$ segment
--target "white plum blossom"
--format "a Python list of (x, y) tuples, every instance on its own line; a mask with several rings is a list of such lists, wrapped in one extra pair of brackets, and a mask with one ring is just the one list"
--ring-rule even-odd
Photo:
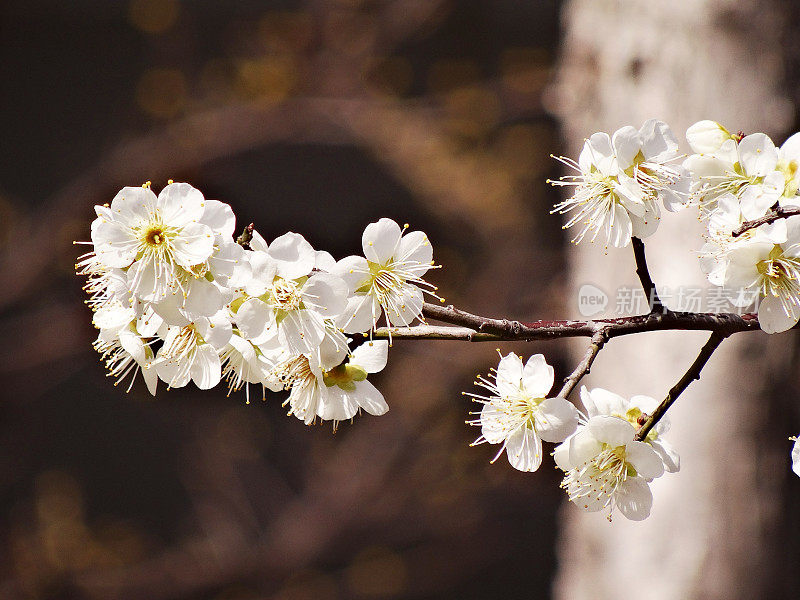
[(521, 471), (536, 471), (542, 463), (542, 441), (558, 443), (562, 441), (574, 432), (578, 422), (578, 412), (570, 402), (561, 397), (547, 398), (554, 382), (554, 371), (541, 354), (531, 356), (524, 365), (518, 355), (510, 353), (500, 359), (493, 382), (480, 376), (475, 383), (489, 391), (489, 396), (465, 393), (483, 405), (478, 418), (468, 423), (482, 427), (481, 435), (472, 445), (483, 443), (502, 444), (492, 463), (505, 451), (511, 465)]
[(333, 420), (335, 429), (337, 421), (352, 419), (361, 409), (374, 416), (385, 415), (389, 408), (382, 394), (371, 382), (367, 381), (367, 376), (381, 371), (386, 365), (388, 357), (388, 340), (374, 340), (365, 342), (355, 349), (345, 362), (323, 372), (323, 381), (327, 389), (327, 397), (318, 416), (324, 420)]
[(157, 197), (148, 187), (126, 187), (117, 194), (109, 207), (97, 207), (98, 218), (92, 228), (92, 240), (98, 260), (106, 266), (127, 269), (128, 284), (135, 295), (143, 300), (156, 302), (182, 290), (179, 275), (208, 260), (214, 250), (214, 234), (211, 228), (201, 223), (206, 200), (199, 191), (185, 183), (173, 183), (165, 187)]
[[(638, 428), (641, 424), (640, 420), (653, 412), (660, 403), (652, 397), (641, 395), (636, 395), (628, 399), (601, 388), (596, 388), (590, 391), (583, 385), (580, 392), (581, 401), (589, 418), (602, 415), (618, 417), (629, 422), (634, 428)], [(677, 452), (671, 444), (662, 437), (670, 430), (670, 420), (665, 414), (648, 433), (644, 441), (650, 445), (662, 460), (665, 472), (673, 473), (680, 471), (680, 458)]]
[(710, 121), (702, 121), (691, 126), (687, 132), (687, 139), (695, 153), (687, 158), (683, 165), (693, 174), (692, 195), (706, 215), (715, 209), (717, 198), (726, 193), (732, 194), (741, 202), (741, 210), (745, 220), (751, 220), (761, 217), (774, 205), (783, 206), (794, 203), (800, 183), (800, 134), (793, 135), (779, 149), (764, 133), (755, 133), (746, 136), (740, 133), (733, 135), (720, 125)]
[(119, 384), (127, 375), (132, 373), (131, 381), (127, 389), (131, 389), (137, 373), (141, 370), (144, 379), (149, 392), (155, 396), (158, 378), (155, 370), (152, 366), (154, 355), (148, 344), (136, 330), (135, 324), (131, 322), (120, 328), (102, 328), (93, 346), (100, 354), (105, 363), (109, 375), (117, 379), (115, 385)]
[(603, 132), (595, 133), (586, 141), (577, 161), (564, 157), (556, 157), (559, 161), (578, 172), (578, 175), (567, 175), (551, 184), (574, 187), (571, 197), (555, 206), (553, 212), (571, 215), (565, 224), (565, 228), (577, 226), (579, 230), (573, 241), (578, 243), (591, 234), (591, 242), (599, 237), (606, 246), (624, 247), (628, 245), (632, 237), (645, 238), (656, 231), (660, 218), (660, 205), (671, 211), (682, 209), (688, 203), (691, 179), (687, 170), (675, 162), (680, 158), (677, 141), (668, 126), (661, 121), (649, 120), (639, 129), (629, 126), (619, 129), (611, 136)]
[(333, 271), (347, 283), (349, 290), (347, 305), (337, 322), (346, 333), (358, 333), (372, 330), (383, 312), (389, 326), (408, 325), (421, 316), (424, 300), (423, 291), (435, 296), (435, 287), (422, 279), (423, 275), (433, 267), (433, 249), (427, 237), (422, 231), (414, 231), (406, 234), (394, 220), (383, 218), (366, 226), (362, 239), (363, 256), (350, 256), (339, 261)]
[(554, 458), (557, 466), (566, 473), (562, 485), (570, 500), (582, 509), (592, 512), (606, 510), (610, 521), (616, 508), (628, 519), (638, 521), (649, 517), (653, 499), (648, 483), (663, 474), (665, 469), (662, 460), (650, 444), (635, 440), (636, 428), (626, 419), (614, 416), (599, 415), (592, 418), (554, 451)]
[(163, 338), (163, 343), (156, 356), (155, 367), (160, 378), (173, 388), (184, 387), (191, 379), (199, 389), (209, 389), (217, 385), (221, 379), (221, 362), (219, 353), (225, 348), (232, 336), (232, 325), (221, 312), (210, 318), (202, 317), (184, 326), (169, 326)]

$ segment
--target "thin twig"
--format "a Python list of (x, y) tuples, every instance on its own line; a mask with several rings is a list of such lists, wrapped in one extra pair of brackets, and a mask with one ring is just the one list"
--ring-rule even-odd
[(800, 214), (800, 207), (777, 207), (765, 215), (757, 219), (746, 221), (738, 228), (731, 233), (732, 237), (737, 237), (749, 230), (754, 229), (762, 225), (770, 223), (780, 219), (792, 217)]
[(636, 439), (640, 441), (645, 439), (648, 434), (664, 415), (681, 394), (694, 380), (698, 380), (704, 366), (718, 347), (727, 336), (718, 332), (713, 332), (695, 360), (675, 386), (671, 389), (666, 397), (640, 427), (636, 434)]
[(608, 340), (607, 332), (605, 328), (599, 328), (591, 338), (591, 342), (583, 358), (572, 373), (564, 380), (564, 384), (557, 396), (566, 399), (575, 387), (585, 375), (589, 374), (592, 364), (602, 348)]
[(636, 237), (632, 237), (632, 246), (636, 263), (636, 272), (649, 303), (651, 313), (661, 313), (667, 310), (663, 303), (658, 295), (656, 287), (650, 275), (646, 259), (644, 242)]

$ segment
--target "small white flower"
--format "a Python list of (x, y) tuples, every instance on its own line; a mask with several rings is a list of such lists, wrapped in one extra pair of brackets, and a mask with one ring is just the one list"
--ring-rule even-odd
[(100, 354), (105, 363), (109, 375), (117, 379), (115, 385), (119, 384), (129, 374), (133, 373), (127, 391), (131, 389), (137, 373), (141, 370), (149, 392), (155, 396), (158, 377), (153, 366), (153, 353), (148, 344), (137, 331), (134, 322), (129, 322), (122, 327), (102, 328), (93, 346)]
[(484, 405), (479, 418), (468, 423), (482, 427), (482, 434), (474, 443), (503, 444), (492, 463), (505, 451), (511, 466), (522, 471), (536, 471), (542, 462), (542, 440), (549, 442), (560, 442), (573, 433), (578, 423), (578, 412), (571, 403), (561, 397), (545, 398), (552, 388), (554, 377), (553, 368), (547, 364), (543, 355), (539, 354), (530, 357), (524, 367), (520, 357), (512, 352), (500, 359), (493, 382), (479, 376), (476, 384), (488, 390), (491, 396), (464, 393)]
[(660, 218), (659, 201), (669, 210), (678, 210), (687, 204), (691, 179), (686, 169), (673, 163), (679, 158), (677, 141), (668, 126), (661, 121), (649, 120), (639, 130), (628, 125), (616, 131), (612, 137), (602, 132), (595, 133), (586, 141), (577, 162), (565, 157), (555, 157), (579, 174), (564, 176), (558, 181), (551, 181), (552, 185), (571, 186), (575, 189), (571, 197), (555, 206), (553, 211), (563, 214), (572, 213), (564, 227), (580, 226), (580, 230), (572, 241), (578, 243), (591, 233), (592, 242), (599, 236), (605, 244), (620, 247), (628, 246), (632, 237), (644, 238), (652, 234), (657, 228)]
[(394, 220), (383, 218), (367, 226), (362, 237), (362, 245), (365, 257), (350, 256), (338, 262), (333, 272), (345, 280), (350, 290), (348, 302), (338, 322), (346, 333), (358, 333), (372, 330), (383, 311), (389, 326), (408, 325), (420, 316), (424, 302), (423, 291), (435, 296), (435, 287), (423, 280), (423, 276), (433, 265), (433, 249), (427, 237), (421, 230), (406, 234)]
[[(596, 388), (590, 391), (583, 385), (580, 392), (581, 400), (589, 418), (602, 415), (618, 417), (627, 421), (636, 429), (642, 424), (638, 421), (644, 416), (652, 414), (659, 404), (657, 400), (651, 397), (639, 395), (626, 399), (619, 395), (601, 388)], [(670, 429), (670, 421), (668, 416), (664, 415), (650, 431), (644, 441), (650, 445), (662, 460), (666, 472), (671, 473), (680, 471), (680, 457), (672, 445), (662, 438)]]
[(642, 520), (649, 516), (653, 499), (648, 482), (664, 474), (664, 464), (651, 445), (634, 439), (636, 428), (626, 419), (614, 416), (599, 415), (590, 418), (587, 423), (555, 450), (554, 457), (557, 466), (566, 473), (561, 487), (565, 489), (571, 501), (585, 510), (593, 512), (607, 509), (610, 521), (616, 508), (629, 520)]
[(388, 341), (384, 340), (366, 341), (356, 348), (346, 362), (323, 372), (323, 380), (328, 392), (327, 397), (317, 414), (322, 420), (333, 420), (335, 430), (339, 421), (351, 419), (362, 409), (374, 416), (384, 415), (389, 409), (382, 394), (367, 378), (368, 374), (380, 372), (386, 366), (388, 354)]
[(249, 405), (249, 384), (264, 384), (268, 372), (273, 365), (265, 358), (261, 350), (250, 342), (239, 335), (238, 331), (233, 331), (228, 343), (220, 352), (221, 370), (221, 376), (228, 382), (228, 396), (232, 391), (237, 391), (244, 386), (246, 394), (246, 401)]
[(217, 385), (221, 379), (221, 364), (219, 352), (225, 348), (232, 336), (232, 325), (221, 312), (210, 318), (202, 317), (187, 325), (168, 327), (162, 346), (159, 350), (154, 364), (159, 377), (171, 387), (177, 388), (185, 386), (191, 379), (201, 389), (209, 389)]
[(281, 344), (292, 354), (307, 354), (317, 350), (325, 337), (328, 324), (336, 320), (346, 307), (348, 289), (344, 281), (338, 276), (320, 271), (313, 272), (318, 254), (299, 234), (286, 234), (278, 238), (269, 247), (255, 231), (251, 246), (255, 250), (248, 255), (251, 268), (251, 278), (244, 288), (248, 297), (232, 305), (236, 307), (235, 319), (244, 336), (258, 343), (261, 337), (270, 335), (270, 330), (275, 328)]
[(210, 227), (199, 222), (203, 216), (205, 200), (199, 191), (187, 184), (175, 183), (166, 186), (157, 197), (148, 187), (126, 187), (117, 194), (109, 207), (96, 207), (98, 218), (92, 226), (92, 239), (98, 260), (106, 266), (127, 269), (129, 287), (137, 297), (147, 301), (159, 301), (180, 290), (180, 284), (177, 275), (182, 270), (190, 271), (193, 266), (207, 262), (213, 251), (214, 234)]
[(762, 297), (758, 308), (759, 324), (766, 333), (779, 333), (792, 328), (800, 319), (800, 224), (795, 218), (786, 220), (787, 240), (778, 244), (775, 238), (762, 234), (732, 245), (725, 250), (724, 271), (721, 275), (723, 287), (739, 295), (730, 300), (737, 306), (746, 306), (752, 302), (754, 296)]

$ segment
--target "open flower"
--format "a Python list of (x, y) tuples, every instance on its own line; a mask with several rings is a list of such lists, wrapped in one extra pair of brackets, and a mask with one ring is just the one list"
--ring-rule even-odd
[(668, 126), (661, 121), (649, 120), (639, 130), (628, 125), (616, 131), (612, 137), (603, 132), (594, 133), (585, 143), (577, 162), (564, 156), (556, 159), (579, 173), (549, 182), (555, 185), (573, 187), (573, 196), (555, 206), (552, 212), (571, 215), (564, 227), (581, 227), (573, 241), (578, 243), (591, 233), (591, 242), (599, 236), (605, 244), (620, 247), (628, 246), (632, 237), (644, 238), (652, 234), (657, 228), (660, 218), (659, 203), (669, 210), (678, 210), (687, 204), (691, 179), (685, 168), (673, 163), (679, 158), (677, 141)]
[(383, 311), (388, 325), (408, 325), (420, 316), (424, 302), (423, 291), (435, 296), (435, 287), (421, 278), (433, 265), (433, 249), (424, 232), (416, 231), (406, 234), (394, 220), (383, 218), (367, 226), (362, 237), (362, 245), (365, 257), (350, 256), (338, 262), (333, 272), (342, 277), (348, 285), (350, 292), (347, 305), (338, 322), (346, 333), (364, 332), (373, 329)]
[[(636, 395), (628, 399), (601, 388), (595, 388), (590, 391), (583, 385), (579, 395), (589, 418), (602, 415), (618, 417), (627, 421), (637, 430), (640, 425), (640, 418), (653, 412), (660, 403), (652, 397), (641, 395)], [(649, 432), (643, 441), (649, 444), (662, 460), (666, 472), (672, 473), (680, 471), (680, 457), (672, 445), (662, 438), (670, 429), (670, 420), (665, 414)]]
[(98, 218), (92, 228), (92, 239), (98, 260), (106, 266), (126, 269), (130, 288), (137, 297), (147, 301), (159, 301), (180, 289), (178, 274), (181, 270), (190, 271), (193, 266), (207, 262), (213, 251), (214, 234), (210, 227), (200, 223), (204, 211), (205, 201), (200, 191), (185, 183), (175, 183), (166, 186), (157, 197), (148, 187), (125, 187), (117, 194), (109, 207), (97, 207)]
[(549, 442), (560, 442), (574, 432), (578, 422), (578, 412), (572, 404), (560, 397), (546, 398), (552, 387), (554, 378), (553, 368), (547, 364), (543, 355), (539, 354), (530, 357), (524, 366), (518, 354), (510, 353), (500, 360), (493, 382), (479, 376), (476, 384), (491, 392), (489, 396), (465, 393), (484, 405), (478, 418), (468, 423), (482, 427), (481, 435), (472, 445), (487, 442), (491, 444), (503, 444), (492, 462), (505, 451), (511, 466), (522, 471), (536, 471), (542, 462), (542, 440)]
[(616, 508), (627, 518), (633, 520), (642, 520), (649, 516), (653, 499), (648, 482), (664, 474), (664, 464), (651, 445), (634, 439), (636, 428), (626, 419), (614, 416), (599, 415), (593, 417), (573, 435), (555, 450), (554, 456), (557, 466), (566, 473), (561, 487), (565, 489), (571, 501), (585, 510), (593, 512), (607, 509), (610, 521)]
[(154, 364), (159, 377), (171, 387), (176, 388), (183, 387), (191, 380), (201, 389), (209, 389), (217, 385), (221, 379), (221, 363), (219, 353), (228, 343), (232, 334), (231, 324), (221, 312), (210, 318), (202, 317), (184, 326), (169, 326), (162, 346), (159, 350)]

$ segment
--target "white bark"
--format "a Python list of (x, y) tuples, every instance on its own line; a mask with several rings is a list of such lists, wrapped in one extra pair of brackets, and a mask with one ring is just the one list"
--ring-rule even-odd
[[(572, 505), (565, 506), (560, 569), (555, 585), (555, 597), (563, 599), (733, 599), (758, 597), (766, 551), (761, 543), (773, 514), (774, 490), (769, 477), (759, 477), (755, 446), (761, 421), (759, 416), (760, 368), (765, 365), (764, 335), (748, 334), (727, 340), (712, 358), (700, 381), (693, 384), (670, 412), (673, 427), (669, 438), (682, 455), (682, 471), (653, 482), (655, 501), (651, 517), (642, 523), (627, 522), (620, 514), (610, 524), (599, 514), (585, 513)], [(640, 0), (574, 0), (565, 6), (565, 41), (558, 79), (550, 103), (564, 120), (567, 153), (576, 157), (584, 138), (599, 130), (611, 132), (625, 124), (639, 125), (653, 116), (667, 121), (681, 139), (689, 124), (708, 117), (735, 129), (782, 134), (790, 121), (792, 108), (781, 91), (783, 69), (779, 35), (782, 23), (772, 3), (754, 0), (655, 2)], [(707, 334), (679, 333), (650, 334), (611, 341), (596, 362), (588, 385), (606, 387), (622, 394), (644, 394), (662, 398), (694, 359)], [(678, 286), (705, 285), (694, 253), (702, 245), (696, 211), (690, 210), (678, 215), (664, 213), (658, 233), (646, 241), (651, 273), (664, 298)], [(610, 294), (609, 312), (614, 312), (617, 286), (637, 287), (631, 249), (604, 251), (599, 245), (583, 244), (571, 249), (574, 299), (581, 284), (593, 283)]]

